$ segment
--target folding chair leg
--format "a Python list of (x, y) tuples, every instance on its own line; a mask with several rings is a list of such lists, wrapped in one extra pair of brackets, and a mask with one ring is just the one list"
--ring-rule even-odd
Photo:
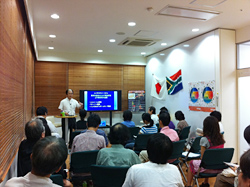
[(183, 176), (185, 181), (187, 182), (187, 179), (184, 173), (180, 164), (180, 162), (178, 165), (179, 169), (181, 172)]
[(196, 186), (195, 185), (196, 182), (197, 187), (199, 187), (198, 179), (195, 177), (193, 177), (193, 182), (192, 187)]

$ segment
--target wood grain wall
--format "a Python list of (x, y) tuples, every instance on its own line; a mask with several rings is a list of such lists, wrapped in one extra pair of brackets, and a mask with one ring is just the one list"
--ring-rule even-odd
[(0, 1), (0, 60), (1, 65), (0, 72), (0, 122), (0, 182), (4, 179), (15, 156), (20, 143), (24, 136), (24, 124), (30, 119), (33, 114), (32, 107), (33, 109), (33, 82), (34, 78), (33, 74), (34, 70), (34, 56), (32, 52), (32, 48), (29, 42), (26, 30), (27, 26), (27, 22), (23, 18), (19, 2), (15, 0), (10, 0), (6, 1)]
[(49, 115), (55, 115), (59, 114), (58, 106), (60, 102), (65, 96), (65, 91), (69, 88), (73, 89), (74, 93), (74, 98), (79, 101), (79, 90), (89, 89), (90, 90), (122, 90), (122, 110), (127, 110), (128, 106), (127, 94), (128, 90), (145, 90), (145, 66), (111, 65), (75, 63), (51, 62), (35, 62), (35, 107), (42, 106), (47, 106)]

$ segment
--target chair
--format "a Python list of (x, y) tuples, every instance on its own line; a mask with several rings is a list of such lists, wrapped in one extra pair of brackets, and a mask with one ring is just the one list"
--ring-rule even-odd
[(191, 142), (191, 146), (188, 152), (183, 152), (182, 155), (182, 162), (185, 163), (185, 164), (187, 168), (189, 167), (187, 163), (188, 161), (196, 159), (199, 159), (201, 155), (200, 152), (201, 147), (200, 146), (200, 140), (202, 137), (200, 136), (198, 137), (196, 137), (193, 142), (192, 144)]
[(121, 187), (125, 180), (126, 174), (129, 167), (115, 166), (106, 166), (96, 165), (92, 165), (91, 168), (91, 174), (93, 183), (95, 187)]
[(72, 133), (70, 142), (73, 143), (74, 138), (78, 135), (81, 134), (82, 131), (73, 131)]
[(55, 184), (62, 186), (64, 186), (63, 182), (63, 178), (62, 175), (58, 174), (52, 174), (50, 177), (50, 178), (53, 182)]
[(149, 138), (152, 134), (138, 134), (136, 139), (135, 140), (134, 149), (135, 153), (139, 154), (141, 150), (146, 150), (147, 144), (147, 142)]
[(72, 153), (71, 157), (70, 168), (70, 176), (71, 180), (73, 183), (79, 181), (90, 180), (91, 178), (90, 170), (91, 166), (91, 165), (96, 164), (97, 155), (99, 151), (100, 150), (92, 150), (94, 151), (90, 151), (76, 152)]
[(198, 178), (203, 178), (216, 177), (218, 173), (200, 173), (201, 167), (205, 169), (214, 169), (218, 170), (227, 168), (228, 166), (223, 162), (231, 162), (232, 156), (233, 158), (234, 148), (223, 148), (221, 149), (209, 149), (205, 150), (205, 151), (202, 158), (201, 163), (199, 167), (198, 171), (196, 175), (194, 175), (193, 182), (193, 186), (194, 186), (196, 182), (197, 186), (198, 187), (199, 187), (198, 180)]
[(135, 139), (134, 136), (137, 136), (139, 132), (140, 128), (138, 127), (129, 127), (128, 130), (129, 128), (130, 135), (130, 139), (128, 140), (132, 140), (131, 141)]
[(181, 132), (179, 136), (180, 140), (183, 140), (188, 138), (191, 126), (187, 126), (189, 127), (184, 127)]
[(181, 158), (183, 150), (185, 146), (186, 141), (185, 140), (181, 140), (179, 141), (173, 142), (173, 152), (169, 159), (168, 160), (170, 161), (174, 159), (174, 161), (169, 163), (176, 165), (177, 166), (178, 166), (179, 169), (183, 176), (185, 180), (186, 181), (187, 181), (186, 177), (182, 169), (181, 165), (181, 161), (178, 159)]

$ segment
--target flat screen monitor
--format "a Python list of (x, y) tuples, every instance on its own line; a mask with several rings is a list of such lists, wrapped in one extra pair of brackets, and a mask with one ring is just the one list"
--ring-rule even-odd
[(83, 104), (83, 108), (87, 111), (121, 111), (121, 90), (80, 90), (80, 100)]

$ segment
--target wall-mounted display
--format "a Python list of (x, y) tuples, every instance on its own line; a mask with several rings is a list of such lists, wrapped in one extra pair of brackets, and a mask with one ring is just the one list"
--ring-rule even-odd
[(132, 111), (133, 112), (145, 112), (145, 90), (135, 90), (133, 91), (128, 91), (128, 110)]

